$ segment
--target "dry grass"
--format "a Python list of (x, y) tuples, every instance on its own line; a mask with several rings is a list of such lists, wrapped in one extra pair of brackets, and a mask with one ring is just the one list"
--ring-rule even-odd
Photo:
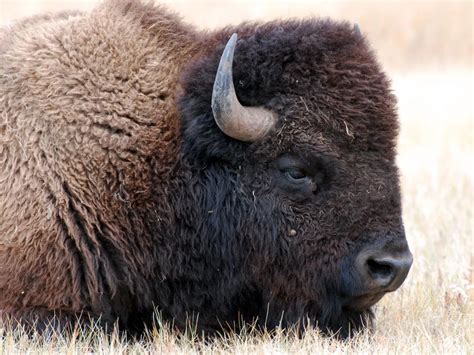
[[(255, 334), (251, 331), (206, 343), (197, 340), (191, 330), (182, 338), (165, 328), (155, 331), (144, 341), (128, 342), (115, 335), (107, 336), (95, 329), (68, 339), (58, 336), (48, 339), (37, 337), (29, 338), (22, 334), (0, 334), (0, 354), (23, 353), (81, 353), (94, 352), (103, 354), (134, 353), (349, 353), (377, 354), (396, 353), (430, 354), (434, 353), (463, 354), (474, 353), (474, 259), (473, 217), (474, 185), (473, 87), (472, 48), (472, 3), (434, 3), (398, 4), (385, 2), (385, 12), (380, 5), (373, 5), (380, 10), (363, 13), (368, 5), (331, 3), (314, 3), (299, 1), (291, 6), (280, 1), (263, 1), (257, 4), (244, 0), (238, 11), (233, 9), (214, 23), (208, 21), (204, 24), (211, 28), (225, 22), (238, 22), (243, 18), (269, 18), (281, 16), (286, 5), (288, 15), (307, 15), (305, 8), (323, 7), (327, 13), (341, 17), (359, 16), (361, 25), (371, 38), (394, 79), (394, 88), (400, 100), (400, 116), (402, 125), (399, 156), (404, 196), (404, 218), (409, 242), (415, 257), (415, 263), (406, 282), (400, 290), (383, 298), (377, 308), (377, 328), (373, 334), (364, 333), (349, 342), (340, 342), (322, 337), (315, 331), (310, 331), (302, 338), (279, 333), (271, 337), (267, 334)], [(202, 7), (192, 11), (191, 21), (203, 23), (206, 6), (208, 10), (218, 2), (204, 1)], [(185, 13), (184, 8), (189, 8), (189, 1), (178, 0), (173, 6)], [(4, 8), (13, 0), (1, 0)], [(81, 5), (87, 8), (93, 1), (88, 0)], [(417, 9), (426, 16), (416, 15), (413, 9)], [(383, 41), (385, 35), (394, 41)], [(9, 19), (16, 17), (10, 12)], [(0, 15), (0, 22), (6, 19)]]

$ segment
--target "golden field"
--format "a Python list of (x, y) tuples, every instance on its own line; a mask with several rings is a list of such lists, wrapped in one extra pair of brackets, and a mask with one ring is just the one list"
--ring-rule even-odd
[[(398, 160), (401, 172), (405, 223), (408, 240), (415, 258), (413, 268), (401, 289), (384, 297), (376, 308), (377, 326), (373, 333), (362, 333), (350, 341), (342, 342), (320, 336), (317, 331), (309, 331), (301, 338), (288, 334), (254, 334), (251, 330), (208, 342), (198, 341), (190, 328), (189, 333), (179, 337), (165, 327), (151, 332), (143, 341), (128, 342), (116, 335), (107, 336), (95, 329), (67, 339), (59, 335), (48, 339), (0, 332), (0, 354), (25, 353), (69, 353), (73, 354), (92, 353), (110, 354), (131, 353), (256, 353), (260, 354), (305, 353), (341, 353), (382, 354), (404, 353), (423, 354), (474, 354), (474, 217), (474, 132), (473, 3), (454, 1), (437, 2), (379, 1), (295, 1), (266, 0), (260, 1), (168, 0), (162, 1), (178, 12), (188, 21), (204, 28), (214, 28), (226, 24), (236, 24), (243, 20), (264, 20), (293, 16), (327, 16), (359, 23), (362, 31), (372, 42), (383, 64), (392, 78), (394, 90), (398, 97), (401, 126)], [(91, 9), (97, 1), (22, 0), (0, 0), (0, 24), (6, 24), (25, 15), (63, 9)]]

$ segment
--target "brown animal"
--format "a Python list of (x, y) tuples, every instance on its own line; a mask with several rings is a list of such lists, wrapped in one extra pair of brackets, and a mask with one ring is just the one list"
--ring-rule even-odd
[(198, 328), (214, 332), (228, 326), (235, 329), (242, 319), (268, 328), (309, 323), (345, 336), (365, 325), (371, 316), (370, 307), (386, 293), (400, 287), (412, 262), (403, 230), (395, 149), (398, 127), (395, 98), (363, 35), (349, 24), (317, 19), (248, 24), (209, 33), (196, 31), (163, 8), (135, 1), (117, 0), (105, 2), (89, 14), (71, 13), (30, 18), (0, 32), (0, 313), (3, 318), (38, 327), (71, 325), (79, 315), (100, 319), (105, 325), (117, 321), (125, 330), (139, 330), (151, 321), (154, 307), (183, 327), (188, 316), (198, 314)]

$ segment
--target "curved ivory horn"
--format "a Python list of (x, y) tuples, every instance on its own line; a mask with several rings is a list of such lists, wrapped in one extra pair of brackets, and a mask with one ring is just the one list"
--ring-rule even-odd
[(257, 140), (263, 137), (272, 129), (276, 122), (276, 114), (262, 107), (245, 107), (240, 104), (236, 95), (233, 81), (232, 68), (233, 57), (238, 35), (234, 33), (229, 40), (222, 54), (214, 83), (212, 97), (212, 109), (216, 123), (221, 130), (227, 135), (235, 139), (243, 141), (252, 142)]

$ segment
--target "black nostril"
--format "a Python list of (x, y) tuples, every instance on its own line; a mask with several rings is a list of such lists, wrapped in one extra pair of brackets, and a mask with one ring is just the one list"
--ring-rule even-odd
[(368, 290), (388, 292), (393, 291), (401, 285), (405, 279), (411, 266), (413, 259), (411, 253), (408, 251), (400, 254), (396, 253), (391, 253), (384, 251), (365, 251), (356, 258), (356, 265), (360, 276), (364, 282)]
[(390, 277), (393, 273), (393, 268), (391, 264), (390, 263), (377, 261), (373, 259), (368, 259), (367, 263), (371, 276), (375, 278), (386, 278)]

